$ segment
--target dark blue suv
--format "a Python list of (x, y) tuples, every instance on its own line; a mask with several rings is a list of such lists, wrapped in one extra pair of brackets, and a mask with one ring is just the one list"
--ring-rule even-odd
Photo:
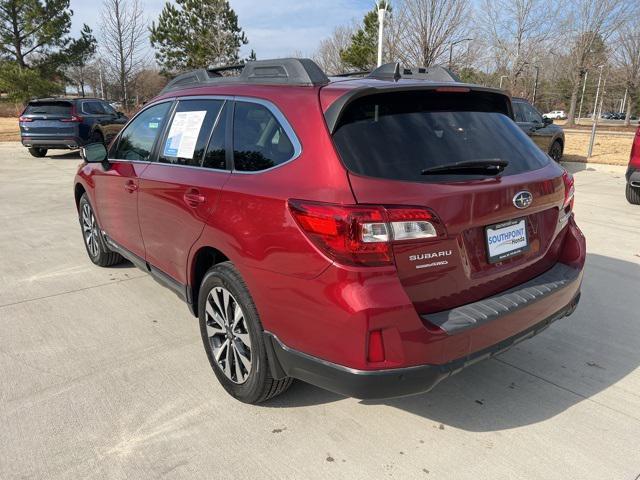
[(76, 99), (54, 98), (31, 100), (19, 119), (22, 143), (34, 157), (44, 157), (49, 149), (77, 149), (84, 145), (92, 143), (101, 143), (108, 144), (114, 136), (118, 133), (128, 120), (124, 114), (118, 112), (105, 101), (97, 98), (80, 98)]

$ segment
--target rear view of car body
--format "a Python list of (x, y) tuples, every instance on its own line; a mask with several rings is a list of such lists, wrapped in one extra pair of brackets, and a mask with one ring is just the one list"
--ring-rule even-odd
[[(108, 238), (131, 240), (143, 269), (160, 272), (203, 321), (200, 283), (212, 259), (223, 259), (237, 269), (260, 317), (261, 334), (271, 379), (297, 378), (339, 393), (361, 398), (379, 398), (422, 392), (469, 364), (498, 353), (573, 312), (579, 300), (586, 242), (573, 217), (574, 186), (572, 176), (548, 158), (514, 122), (511, 99), (499, 90), (450, 82), (408, 80), (397, 69), (391, 78), (337, 79), (306, 87), (222, 82), (217, 85), (198, 84), (164, 93), (139, 114), (140, 119), (165, 103), (178, 112), (181, 104), (211, 98), (226, 102), (222, 153), (230, 161), (212, 169), (164, 164), (151, 158), (130, 160), (116, 155), (108, 172), (102, 164), (84, 164), (78, 172), (76, 190), (86, 193)], [(182, 193), (195, 189), (202, 198), (198, 206), (185, 206)], [(130, 221), (104, 212), (108, 206), (126, 205)], [(159, 121), (143, 121), (155, 130), (164, 125), (160, 143), (169, 141), (170, 128)], [(286, 161), (275, 163), (267, 157), (276, 150), (286, 152)], [(274, 114), (267, 117), (247, 107), (257, 102)], [(126, 185), (134, 176), (140, 184), (123, 198)], [(100, 183), (117, 179), (112, 190), (100, 189)], [(159, 149), (152, 139), (145, 143), (150, 153)], [(268, 61), (265, 70), (271, 75), (274, 67)]]
[(75, 149), (84, 144), (82, 139), (88, 137), (88, 132), (81, 132), (82, 121), (75, 108), (75, 104), (71, 101), (49, 100), (44, 100), (29, 103), (20, 117), (19, 122), (22, 143), (25, 147), (51, 149)]
[[(281, 199), (260, 203), (260, 216), (251, 214), (254, 205), (246, 176), (232, 176), (221, 195), (215, 218), (233, 217), (241, 231), (269, 231), (269, 246), (246, 239), (246, 249), (230, 256), (246, 279), (262, 318), (272, 356), (273, 376), (292, 376), (340, 393), (361, 398), (377, 398), (425, 391), (464, 366), (497, 353), (547, 327), (552, 322), (573, 312), (578, 301), (585, 255), (585, 239), (573, 220), (573, 179), (540, 151), (511, 119), (510, 99), (492, 90), (418, 85), (403, 81), (387, 89), (379, 82), (352, 81), (335, 83), (320, 90), (321, 116), (314, 120), (313, 111), (275, 97), (306, 149), (296, 161), (261, 176), (261, 192), (283, 191)], [(421, 175), (421, 169), (450, 162), (500, 156), (511, 160), (502, 175), (465, 174)], [(504, 235), (517, 230), (521, 230), (518, 248), (490, 248), (489, 232)], [(332, 139), (319, 150), (308, 148), (324, 143), (313, 125), (322, 120)], [(203, 246), (220, 236), (215, 225), (207, 226), (198, 244)], [(516, 205), (515, 197), (526, 191), (533, 199), (526, 207)], [(284, 230), (274, 231), (281, 222), (281, 202), (285, 202)], [(235, 236), (225, 224), (222, 237)], [(295, 189), (282, 188), (295, 180)], [(244, 194), (233, 193), (239, 183)]]

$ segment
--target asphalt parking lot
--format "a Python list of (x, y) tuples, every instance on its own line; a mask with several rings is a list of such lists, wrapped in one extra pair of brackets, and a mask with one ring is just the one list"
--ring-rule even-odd
[(72, 177), (80, 158), (75, 154), (59, 154), (36, 160), (16, 143), (0, 143), (0, 479), (88, 478), (131, 479), (160, 478), (305, 478), (546, 479), (637, 479), (640, 473), (640, 208), (625, 202), (623, 168), (570, 165), (577, 181), (576, 217), (588, 240), (588, 257), (581, 303), (575, 314), (497, 358), (478, 364), (443, 382), (432, 393), (376, 402), (345, 398), (299, 382), (284, 395), (260, 407), (241, 404), (229, 397), (214, 379), (202, 347), (196, 320), (176, 296), (130, 265), (100, 269), (86, 258), (73, 201)]

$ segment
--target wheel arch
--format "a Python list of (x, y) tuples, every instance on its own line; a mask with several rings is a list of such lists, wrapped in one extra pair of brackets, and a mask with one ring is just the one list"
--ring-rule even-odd
[(202, 281), (207, 271), (215, 265), (229, 260), (229, 257), (220, 250), (211, 246), (206, 245), (200, 247), (193, 255), (188, 272), (189, 272), (188, 297), (190, 301), (190, 309), (193, 315), (197, 317), (198, 313), (199, 292)]
[(86, 191), (85, 187), (80, 182), (76, 182), (74, 188), (74, 196), (76, 208), (78, 211), (79, 207), (79, 203), (82, 196)]

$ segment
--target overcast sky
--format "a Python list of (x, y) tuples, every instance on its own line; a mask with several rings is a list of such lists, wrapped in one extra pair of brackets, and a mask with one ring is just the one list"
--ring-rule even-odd
[[(311, 55), (316, 48), (320, 40), (328, 36), (336, 26), (347, 23), (354, 19), (361, 19), (365, 12), (374, 7), (374, 0), (231, 0), (230, 4), (238, 15), (240, 25), (244, 30), (250, 43), (241, 50), (242, 56), (247, 56), (251, 48), (256, 51), (258, 58), (274, 58), (289, 55), (295, 52), (300, 52), (305, 55)], [(71, 7), (74, 13), (72, 21), (72, 35), (77, 36), (84, 22), (94, 30), (94, 34), (99, 38), (100, 0), (71, 0)], [(141, 0), (144, 9), (149, 21), (156, 20), (167, 0)]]

